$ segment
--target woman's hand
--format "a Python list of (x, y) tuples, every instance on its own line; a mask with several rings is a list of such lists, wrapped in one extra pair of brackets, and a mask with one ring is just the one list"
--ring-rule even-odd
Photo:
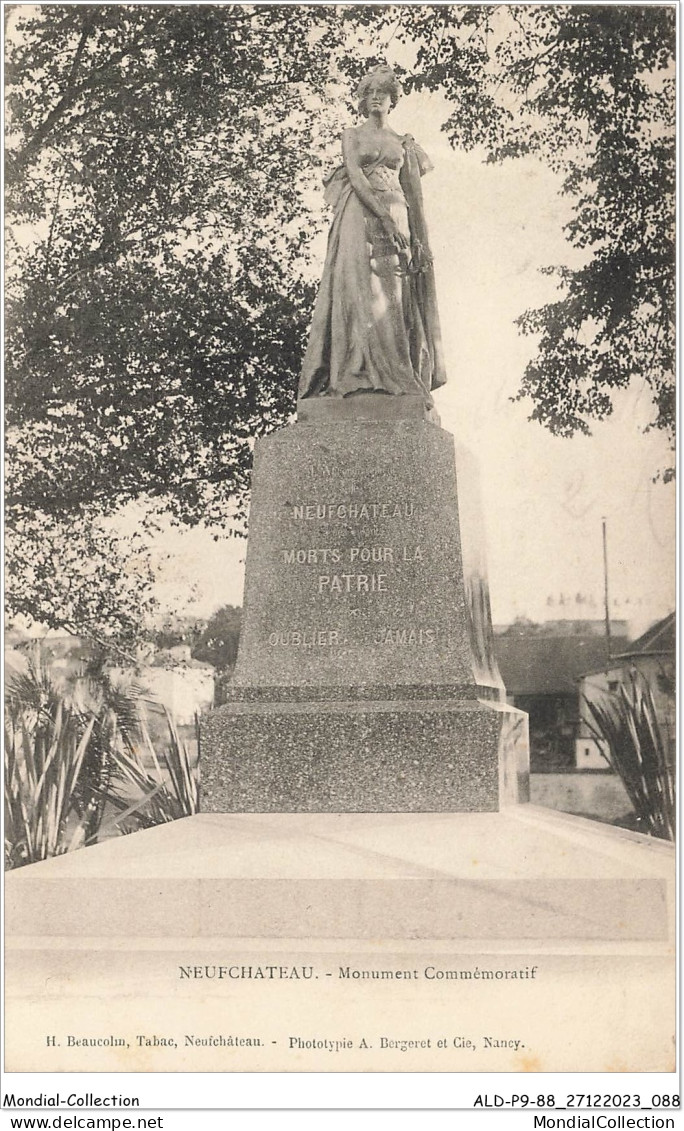
[(406, 254), (409, 248), (409, 242), (406, 236), (398, 227), (393, 219), (389, 216), (382, 218), (383, 227), (388, 236), (397, 248), (398, 252)]

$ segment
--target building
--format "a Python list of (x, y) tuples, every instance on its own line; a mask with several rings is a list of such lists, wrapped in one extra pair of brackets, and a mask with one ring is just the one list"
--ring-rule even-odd
[(194, 723), (196, 716), (213, 706), (215, 670), (211, 665), (193, 659), (189, 645), (179, 645), (157, 652), (152, 663), (141, 669), (140, 681), (168, 710), (178, 725), (187, 726)]
[[(634, 642), (627, 646), (618, 647), (617, 641), (613, 642), (612, 654), (609, 661), (590, 666), (579, 676), (580, 702), (616, 691), (636, 671), (642, 676), (652, 695), (656, 716), (666, 747), (669, 760), (674, 766), (676, 738), (676, 614), (672, 612), (652, 626)], [(590, 768), (597, 760), (596, 742), (592, 739), (590, 730), (583, 718), (578, 753), (578, 765)]]
[[(587, 671), (596, 670), (606, 663), (608, 654), (603, 621), (550, 621), (540, 625), (522, 621), (495, 631), (495, 648), (509, 703), (529, 713), (530, 773), (573, 772), (577, 765), (577, 742), (580, 735), (580, 677)], [(625, 622), (615, 622), (613, 626), (612, 646), (624, 650), (629, 646)]]

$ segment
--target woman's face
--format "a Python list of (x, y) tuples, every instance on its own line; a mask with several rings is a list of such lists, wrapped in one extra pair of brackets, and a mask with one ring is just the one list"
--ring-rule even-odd
[(367, 113), (376, 112), (389, 113), (391, 106), (391, 96), (386, 86), (386, 81), (378, 77), (374, 77), (370, 79), (365, 96), (365, 105)]

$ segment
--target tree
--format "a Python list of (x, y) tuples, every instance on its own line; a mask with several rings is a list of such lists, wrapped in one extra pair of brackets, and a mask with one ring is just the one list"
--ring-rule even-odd
[(12, 617), (20, 616), (79, 636), (87, 636), (99, 645), (114, 647), (129, 660), (135, 660), (134, 649), (157, 610), (153, 590), (155, 573), (146, 538), (140, 533), (122, 536), (97, 513), (97, 508), (84, 505), (75, 513), (62, 515), (51, 513), (50, 504), (42, 500), (42, 505), (31, 511), (30, 504), (12, 507), (12, 527), (5, 540), (6, 595), (7, 610)]
[(637, 377), (652, 390), (656, 427), (670, 429), (673, 417), (673, 105), (671, 67), (675, 13), (667, 7), (449, 6), (47, 5), (11, 9), (7, 74), (9, 128), (6, 176), (10, 263), (6, 286), (7, 525), (10, 553), (8, 604), (48, 622), (117, 635), (139, 631), (150, 571), (140, 543), (131, 574), (129, 546), (115, 539), (107, 522), (124, 505), (140, 502), (141, 537), (157, 511), (183, 522), (240, 525), (244, 519), (253, 438), (283, 423), (290, 414), (315, 288), (310, 242), (324, 221), (306, 193), (332, 161), (351, 83), (370, 62), (397, 62), (409, 90), (440, 90), (454, 107), (445, 127), (453, 145), (482, 148), (492, 161), (533, 153), (562, 172), (576, 211), (567, 238), (587, 255), (583, 268), (559, 268), (559, 301), (521, 316), (521, 329), (540, 336), (538, 352), (522, 378), (521, 395), (532, 398), (532, 418), (566, 436), (610, 412), (610, 391)]
[[(125, 564), (102, 529), (102, 520), (135, 499), (187, 523), (243, 518), (253, 437), (281, 423), (294, 408), (294, 385), (314, 289), (306, 277), (306, 241), (312, 232), (300, 196), (320, 165), (330, 119), (329, 58), (346, 22), (341, 14), (321, 38), (314, 9), (108, 5), (92, 7), (50, 5), (16, 12), (8, 70), (8, 110), (11, 123), (7, 159), (7, 201), (14, 225), (7, 293), (6, 397), (9, 459), (6, 518), (12, 538), (8, 594), (11, 611), (27, 611), (52, 625), (66, 622), (116, 634), (135, 627), (135, 609), (120, 614), (109, 599), (111, 573)], [(77, 557), (90, 577), (92, 601), (83, 604), (84, 587), (70, 585), (66, 559)], [(135, 606), (146, 590), (128, 577)]]
[(561, 298), (543, 308), (522, 314), (518, 324), (524, 332), (539, 335), (538, 351), (524, 373), (519, 396), (533, 400), (532, 418), (562, 436), (589, 431), (590, 421), (603, 419), (612, 412), (611, 391), (637, 380), (649, 388), (654, 408), (652, 425), (674, 439), (675, 411), (675, 89), (674, 85), (675, 11), (665, 6), (531, 6), (410, 8), (397, 34), (420, 43), (411, 89), (440, 89), (455, 107), (444, 127), (454, 145), (483, 146), (493, 162), (535, 153), (563, 176), (563, 192), (573, 199), (574, 215), (566, 230), (570, 244), (584, 252), (586, 262), (580, 268), (549, 268), (558, 276)]
[(281, 422), (293, 408), (294, 381), (312, 295), (297, 260), (305, 258), (305, 215), (299, 198), (307, 177), (320, 161), (316, 110), (325, 103), (319, 61), (305, 45), (315, 18), (308, 9), (186, 8), (115, 5), (81, 8), (49, 5), (24, 19), (11, 61), (8, 103), (15, 145), (9, 150), (7, 178), (10, 207), (18, 224), (31, 224), (42, 234), (24, 250), (14, 244), (15, 267), (8, 297), (7, 417), (24, 457), (19, 485), (10, 484), (11, 503), (48, 496), (55, 512), (73, 512), (96, 501), (101, 514), (143, 494), (160, 499), (184, 522), (221, 516), (226, 498), (245, 495), (252, 437)]
[(213, 664), (219, 671), (232, 670), (236, 664), (241, 620), (241, 609), (227, 604), (218, 609), (211, 617), (192, 649), (192, 658)]

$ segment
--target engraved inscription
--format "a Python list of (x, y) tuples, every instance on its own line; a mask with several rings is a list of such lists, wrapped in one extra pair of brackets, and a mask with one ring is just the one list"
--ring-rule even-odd
[(341, 551), (337, 548), (325, 548), (293, 549), (282, 550), (283, 559), (286, 564), (328, 564), (329, 561), (335, 564), (340, 562), (341, 558)]
[(328, 592), (335, 595), (339, 595), (343, 593), (364, 593), (387, 592), (386, 580), (388, 575), (383, 573), (373, 574), (355, 574), (346, 573), (337, 575), (318, 575), (318, 593)]
[[(341, 627), (335, 629), (310, 626), (271, 632), (267, 639), (271, 649), (314, 649), (347, 647), (348, 643), (364, 643), (373, 647), (435, 647), (438, 641), (438, 629), (401, 620), (399, 609), (393, 609), (383, 595), (418, 580), (411, 566), (420, 566), (428, 556), (427, 547), (416, 543), (387, 545), (384, 541), (363, 544), (364, 534), (369, 528), (357, 528), (355, 535), (348, 524), (344, 533), (332, 536), (339, 542), (353, 539), (360, 543), (356, 545), (325, 545), (302, 546), (297, 536), (292, 539), (296, 543), (283, 546), (277, 552), (280, 566), (294, 568), (299, 576), (301, 568), (305, 581), (324, 605), (330, 597), (343, 604), (337, 605), (343, 616), (360, 617), (356, 622), (362, 638), (349, 641)], [(405, 520), (415, 516), (414, 502), (376, 501), (376, 502), (351, 501), (288, 504), (289, 514), (294, 523), (336, 520), (361, 523), (379, 519)], [(363, 608), (370, 612), (376, 594), (379, 600), (374, 610), (384, 607), (386, 621), (398, 615), (398, 619), (380, 627), (364, 621)], [(316, 476), (331, 473), (330, 467), (316, 466)], [(346, 597), (352, 598), (348, 614), (342, 613)], [(345, 493), (350, 493), (349, 484), (344, 484)]]
[(372, 547), (351, 547), (349, 553), (349, 560), (352, 562), (359, 560), (363, 563), (372, 562), (394, 562), (394, 552), (392, 547), (376, 546)]
[(424, 552), (422, 546), (405, 546), (397, 548), (389, 546), (357, 546), (344, 550), (338, 547), (284, 548), (280, 551), (283, 563), (289, 565), (298, 565), (339, 564), (343, 559), (350, 564), (387, 563), (418, 561), (424, 560)]
[(335, 490), (340, 493), (349, 494), (356, 494), (359, 490), (359, 486), (355, 478), (349, 477), (349, 469), (331, 461), (326, 455), (318, 457), (317, 462), (313, 462), (309, 465), (308, 474), (313, 483), (319, 486), (326, 479), (332, 481)]
[(406, 646), (423, 645), (432, 645), (436, 643), (437, 629), (413, 627), (409, 628), (403, 627), (401, 628), (381, 628), (375, 638), (374, 643), (381, 645), (402, 645)]
[(412, 502), (401, 503), (387, 502), (379, 502), (366, 504), (352, 503), (332, 503), (295, 504), (292, 508), (292, 517), (296, 520), (368, 519), (373, 518), (405, 518), (412, 517), (414, 513), (414, 507)]
[(339, 630), (319, 630), (299, 631), (295, 630), (287, 632), (273, 632), (269, 635), (268, 642), (272, 647), (330, 647), (339, 645)]

